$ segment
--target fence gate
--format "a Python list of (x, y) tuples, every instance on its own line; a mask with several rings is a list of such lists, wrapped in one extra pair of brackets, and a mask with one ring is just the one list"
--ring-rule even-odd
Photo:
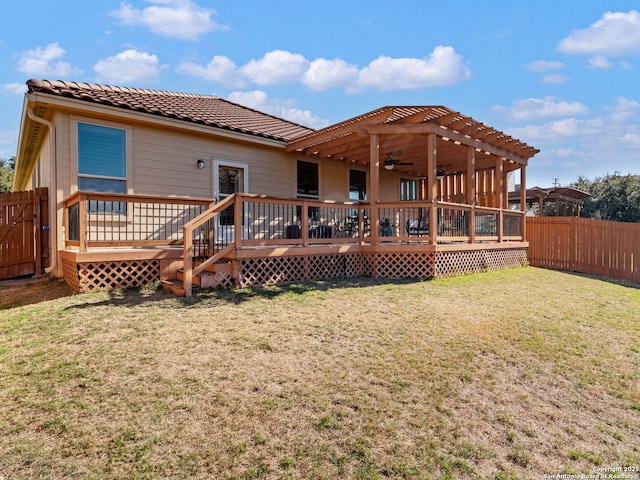
[(0, 280), (42, 273), (42, 269), (50, 265), (49, 249), (48, 188), (39, 188), (29, 191), (6, 193), (0, 194)]

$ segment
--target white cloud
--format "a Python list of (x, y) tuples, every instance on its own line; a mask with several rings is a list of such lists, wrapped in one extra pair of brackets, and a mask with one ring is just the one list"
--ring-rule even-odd
[[(562, 185), (576, 180), (579, 175), (590, 179), (602, 175), (607, 171), (615, 171), (640, 173), (638, 169), (640, 162), (640, 101), (622, 97), (614, 98), (609, 106), (604, 107), (605, 115), (583, 118), (569, 117), (544, 123), (528, 125), (522, 128), (508, 130), (510, 134), (534, 144), (541, 151), (530, 164), (526, 175), (531, 179), (531, 185), (541, 183), (544, 187), (554, 178), (560, 178)], [(571, 148), (565, 147), (569, 143), (573, 144)]]
[(255, 90), (257, 91), (234, 92), (229, 95), (229, 100), (242, 105), (306, 126), (314, 128), (321, 128), (328, 125), (329, 122), (314, 115), (309, 110), (301, 110), (294, 107), (290, 101), (269, 98), (267, 94), (263, 91)]
[(608, 117), (607, 119), (609, 123), (617, 125), (627, 125), (640, 122), (637, 120), (633, 121), (634, 117), (640, 110), (640, 102), (634, 100), (630, 100), (624, 97), (616, 97), (613, 105), (605, 108), (608, 113)]
[(153, 5), (140, 9), (135, 8), (130, 4), (125, 2), (121, 3), (120, 8), (111, 12), (112, 16), (120, 20), (126, 26), (143, 26), (148, 28), (153, 32), (168, 37), (189, 40), (196, 40), (202, 35), (217, 30), (226, 28), (213, 21), (211, 17), (216, 14), (215, 10), (198, 6), (190, 0), (146, 0)]
[(547, 74), (549, 75), (544, 75), (541, 79), (543, 83), (552, 84), (560, 84), (569, 82), (569, 78), (567, 76), (560, 74)]
[(241, 77), (237, 67), (228, 57), (222, 56), (214, 56), (210, 62), (204, 67), (198, 64), (191, 62), (184, 62), (179, 65), (177, 69), (178, 73), (188, 74), (212, 82), (235, 87), (242, 87), (245, 83)]
[(575, 30), (568, 36), (561, 40), (558, 46), (558, 51), (570, 54), (595, 55), (610, 55), (617, 56), (629, 53), (640, 53), (640, 13), (633, 10), (627, 13), (619, 12), (607, 12), (597, 21), (585, 29)]
[(545, 61), (539, 60), (537, 61), (533, 61), (526, 65), (526, 67), (529, 71), (538, 72), (543, 72), (553, 70), (558, 70), (564, 68), (564, 63), (557, 61)]
[(588, 64), (588, 68), (601, 69), (609, 69), (613, 67), (613, 64), (604, 56), (599, 55), (593, 57), (589, 59)]
[(619, 138), (620, 141), (630, 147), (635, 148), (640, 148), (640, 134), (636, 133), (626, 133), (626, 134), (620, 137)]
[(381, 90), (396, 90), (426, 88), (437, 86), (454, 84), (469, 79), (471, 75), (467, 66), (463, 64), (462, 57), (451, 47), (437, 46), (428, 57), (423, 59), (413, 58), (394, 58), (382, 56), (372, 62), (360, 72), (359, 85), (364, 88), (371, 87)]
[(528, 121), (540, 119), (565, 117), (588, 114), (588, 107), (579, 102), (569, 102), (557, 99), (554, 97), (545, 97), (543, 98), (531, 98), (515, 101), (509, 107), (499, 106), (494, 106), (493, 110), (511, 120), (518, 121)]
[(158, 56), (130, 49), (119, 53), (117, 55), (101, 60), (93, 66), (94, 70), (98, 75), (100, 82), (119, 84), (129, 84), (139, 82), (158, 82), (160, 73), (165, 67), (160, 66)]
[(199, 77), (209, 81), (235, 86), (243, 86), (244, 82), (259, 85), (279, 85), (300, 82), (314, 91), (321, 91), (333, 88), (341, 88), (348, 93), (354, 93), (370, 87), (380, 90), (416, 89), (457, 83), (470, 78), (470, 71), (452, 47), (436, 47), (427, 59), (380, 57), (362, 69), (341, 59), (331, 60), (320, 58), (310, 61), (302, 55), (281, 50), (268, 51), (260, 60), (252, 60), (243, 66), (238, 67), (226, 57), (216, 55), (206, 67), (190, 62), (183, 62), (178, 68), (179, 72)]
[[(542, 140), (553, 141), (564, 138), (571, 137), (591, 137), (601, 135), (605, 130), (604, 122), (599, 118), (583, 120), (574, 118), (567, 118), (538, 125), (531, 125), (520, 128), (509, 130), (509, 133), (517, 138), (525, 139), (528, 141)], [(593, 138), (590, 145), (594, 146)]]
[(306, 86), (315, 91), (321, 91), (338, 87), (352, 88), (357, 82), (359, 75), (359, 71), (357, 66), (349, 64), (343, 60), (339, 59), (329, 60), (320, 58), (311, 62), (308, 69), (303, 76), (303, 82)]
[(69, 63), (60, 61), (55, 61), (63, 58), (66, 52), (58, 43), (52, 43), (43, 48), (39, 47), (33, 50), (29, 50), (18, 55), (18, 70), (23, 73), (33, 76), (38, 76), (62, 78), (77, 74), (81, 72)]
[(17, 95), (22, 96), (27, 90), (26, 84), (22, 83), (10, 83), (6, 84), (0, 85), (0, 91), (7, 94), (12, 95)]
[(241, 68), (241, 73), (255, 84), (260, 85), (270, 85), (291, 83), (300, 80), (309, 67), (309, 61), (305, 59), (302, 55), (280, 50), (275, 50), (265, 54), (261, 60), (252, 60)]

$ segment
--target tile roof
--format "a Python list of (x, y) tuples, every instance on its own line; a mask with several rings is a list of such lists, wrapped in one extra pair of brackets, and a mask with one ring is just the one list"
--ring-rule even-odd
[(31, 79), (27, 81), (28, 92), (49, 94), (156, 115), (272, 139), (286, 141), (299, 136), (313, 133), (313, 129), (255, 110), (234, 103), (212, 95), (191, 94), (154, 90), (62, 81), (56, 81)]

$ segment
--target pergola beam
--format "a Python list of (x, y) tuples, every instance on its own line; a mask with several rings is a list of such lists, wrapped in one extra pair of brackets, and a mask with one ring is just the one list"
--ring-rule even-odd
[[(496, 147), (486, 142), (480, 141), (442, 126), (432, 123), (420, 123), (418, 124), (394, 124), (372, 125), (357, 127), (360, 130), (369, 134), (386, 135), (391, 134), (422, 135), (432, 133), (450, 139), (499, 157), (507, 159), (519, 164), (527, 162), (523, 157), (517, 155), (506, 149)], [(512, 139), (507, 139), (504, 143), (511, 143), (516, 141)]]

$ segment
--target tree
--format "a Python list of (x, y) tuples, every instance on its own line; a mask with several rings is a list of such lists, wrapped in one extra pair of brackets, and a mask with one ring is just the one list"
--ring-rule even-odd
[(630, 175), (621, 175), (617, 172), (603, 177), (598, 177), (592, 181), (580, 176), (577, 181), (571, 187), (590, 193), (591, 197), (584, 201), (582, 212), (583, 217), (626, 222), (640, 222), (640, 176)]
[(13, 157), (8, 160), (0, 159), (0, 193), (10, 192), (12, 188), (12, 184), (15, 165), (15, 157)]

